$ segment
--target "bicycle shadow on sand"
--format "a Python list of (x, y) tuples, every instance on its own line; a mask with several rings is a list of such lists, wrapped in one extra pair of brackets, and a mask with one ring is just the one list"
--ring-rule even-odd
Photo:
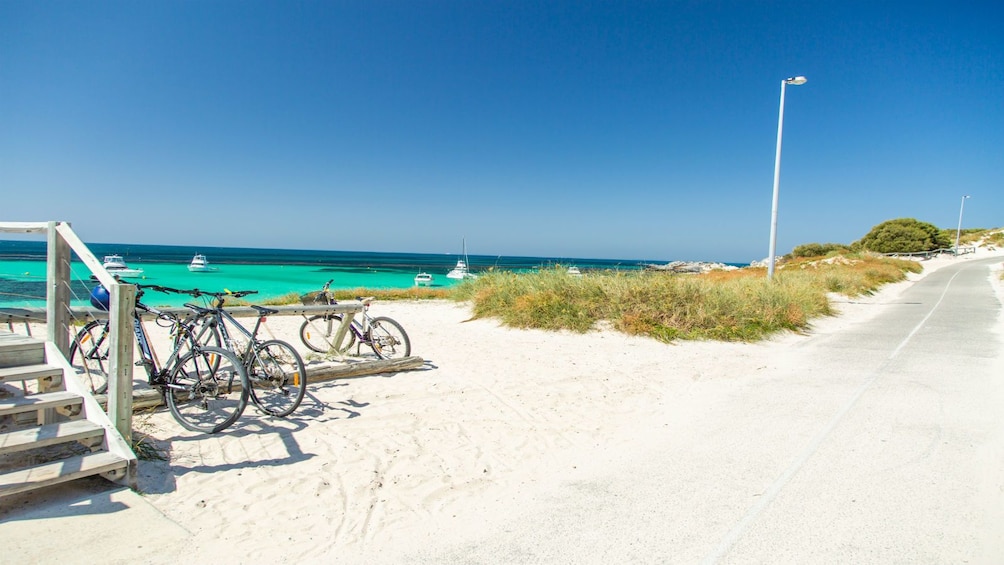
[[(311, 459), (317, 455), (303, 450), (295, 437), (295, 433), (306, 428), (309, 423), (296, 417), (282, 419), (267, 417), (254, 417), (244, 416), (228, 429), (214, 435), (190, 434), (176, 428), (171, 429), (178, 434), (164, 438), (155, 432), (146, 436), (158, 456), (139, 461), (139, 491), (145, 494), (166, 494), (177, 490), (177, 478), (190, 473), (208, 474), (263, 467), (282, 467)], [(274, 452), (282, 446), (285, 456), (260, 459), (250, 458), (240, 461), (227, 461), (226, 452), (252, 453), (265, 445), (272, 445), (276, 447), (269, 450)], [(216, 457), (203, 457), (203, 453), (218, 450), (223, 461), (212, 462)], [(274, 435), (278, 441), (262, 437), (266, 435)]]
[[(166, 494), (177, 490), (177, 478), (190, 473), (202, 473), (206, 474), (264, 467), (283, 467), (312, 459), (319, 454), (304, 451), (295, 436), (309, 425), (363, 417), (366, 409), (373, 404), (349, 397), (336, 400), (322, 398), (329, 391), (350, 387), (352, 380), (367, 378), (392, 378), (400, 374), (417, 370), (355, 376), (309, 383), (302, 402), (294, 413), (284, 418), (273, 417), (262, 413), (251, 404), (236, 423), (220, 433), (210, 435), (185, 432), (174, 422), (170, 428), (143, 433), (159, 458), (141, 460), (139, 467), (139, 491), (146, 494)], [(238, 461), (207, 462), (201, 455), (209, 450), (236, 451), (246, 454), (261, 450), (263, 445), (282, 446), (286, 456)], [(436, 369), (435, 365), (427, 361), (420, 371)], [(278, 441), (263, 437), (264, 434), (274, 434)], [(188, 464), (193, 457), (197, 459), (197, 464)]]

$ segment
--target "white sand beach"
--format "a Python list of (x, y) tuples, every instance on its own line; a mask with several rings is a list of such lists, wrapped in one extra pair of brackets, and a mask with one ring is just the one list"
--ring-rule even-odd
[[(507, 329), (494, 320), (472, 320), (467, 305), (437, 302), (376, 302), (372, 312), (401, 321), (411, 337), (413, 353), (427, 360), (423, 370), (329, 381), (311, 385), (299, 410), (287, 419), (265, 418), (250, 408), (235, 426), (213, 437), (185, 432), (164, 409), (136, 415), (134, 427), (167, 453), (168, 461), (141, 461), (139, 487), (145, 500), (188, 533), (186, 547), (173, 554), (147, 554), (142, 559), (150, 562), (277, 563), (394, 563), (430, 544), (461, 545), (538, 505), (562, 485), (615, 472), (622, 462), (645, 453), (653, 440), (696, 412), (714, 405), (717, 397), (748, 385), (761, 369), (775, 363), (807, 336), (786, 334), (762, 343), (679, 342), (668, 344), (602, 329), (584, 334)], [(841, 315), (814, 321), (810, 335), (831, 333), (866, 321), (919, 276), (888, 287), (872, 297), (834, 299)], [(309, 358), (297, 335), (301, 317), (273, 317), (267, 325), (275, 336), (295, 344)], [(982, 250), (973, 256), (927, 260), (923, 276), (949, 262), (988, 257), (991, 251)]]

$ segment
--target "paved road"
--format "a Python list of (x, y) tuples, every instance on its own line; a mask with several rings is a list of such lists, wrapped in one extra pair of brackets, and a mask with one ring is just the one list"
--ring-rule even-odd
[(766, 367), (750, 368), (750, 374), (701, 381), (668, 409), (664, 429), (654, 431), (641, 448), (615, 461), (617, 470), (571, 483), (508, 524), (463, 547), (419, 549), (404, 561), (473, 563), (1004, 563), (1004, 365), (1001, 308), (989, 277), (989, 267), (1000, 259), (967, 261), (937, 270), (909, 288), (870, 322), (802, 341)]

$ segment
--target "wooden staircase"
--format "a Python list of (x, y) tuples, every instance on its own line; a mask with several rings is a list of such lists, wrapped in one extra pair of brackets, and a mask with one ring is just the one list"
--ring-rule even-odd
[(3, 391), (0, 395), (0, 497), (11, 495), (88, 476), (100, 475), (112, 481), (135, 488), (137, 461), (128, 444), (117, 431), (92, 395), (73, 375), (73, 371), (63, 356), (52, 343), (0, 330), (0, 381)]

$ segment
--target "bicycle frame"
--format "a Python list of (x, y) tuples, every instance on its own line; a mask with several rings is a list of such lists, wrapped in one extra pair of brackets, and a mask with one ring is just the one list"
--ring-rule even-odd
[[(164, 312), (137, 302), (132, 315), (132, 329), (138, 345), (140, 357), (139, 365), (143, 367), (147, 375), (148, 385), (164, 385), (163, 378), (167, 374), (167, 369), (179, 358), (180, 346), (175, 347), (165, 364), (160, 363), (152, 346), (142, 318), (143, 313), (153, 314), (161, 318), (170, 319), (178, 332), (184, 331), (191, 338), (190, 328), (186, 325), (186, 321), (180, 320)], [(104, 332), (94, 346), (94, 350), (98, 351), (108, 334)]]
[[(213, 326), (217, 327), (225, 344), (226, 348), (237, 353), (243, 361), (247, 362), (255, 350), (256, 345), (262, 343), (257, 337), (257, 333), (266, 316), (258, 316), (254, 330), (249, 330), (221, 307), (206, 309), (207, 315), (212, 321), (197, 336), (196, 340), (200, 340), (204, 335)], [(248, 346), (242, 351), (238, 351), (228, 329), (228, 325), (232, 325), (248, 339)]]

